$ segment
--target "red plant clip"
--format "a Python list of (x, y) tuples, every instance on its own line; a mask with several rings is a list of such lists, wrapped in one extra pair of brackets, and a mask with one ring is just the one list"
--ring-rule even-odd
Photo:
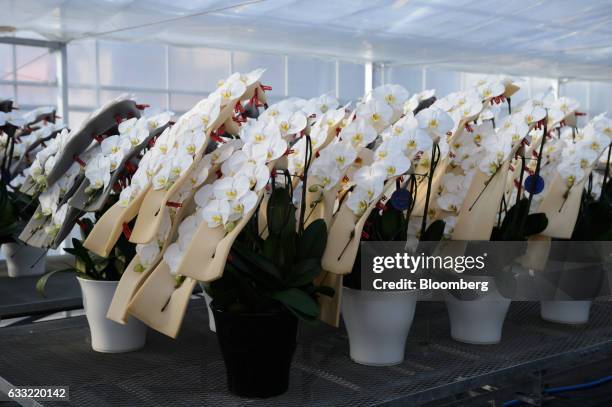
[(271, 172), (270, 176), (272, 177), (270, 178), (275, 178), (277, 176), (277, 172), (276, 169), (272, 169)]
[[(114, 192), (119, 193), (122, 189), (123, 188), (121, 182), (121, 180), (119, 180), (115, 182), (112, 187)], [(123, 179), (125, 179), (124, 175), (122, 178)]]
[(377, 201), (376, 208), (383, 211), (384, 211), (388, 208), (386, 206), (382, 201), (382, 200), (378, 202)]
[(95, 141), (101, 144), (103, 140), (103, 137), (102, 136), (93, 134), (92, 137)]
[(535, 149), (533, 152), (532, 150), (532, 156), (537, 159), (539, 156), (537, 151), (536, 153)]
[(174, 208), (180, 208), (182, 207), (182, 203), (178, 202), (168, 201), (166, 202), (166, 206)]
[(136, 167), (134, 164), (128, 161), (129, 162), (126, 162), (124, 166), (128, 173), (133, 174), (135, 173), (137, 168)]
[(81, 219), (77, 219), (76, 222), (77, 224), (84, 233), (88, 232), (88, 225)]
[(221, 170), (217, 170), (215, 173), (217, 177), (217, 178), (221, 178), (223, 174), (222, 174)]
[(245, 123), (247, 121), (246, 118), (245, 118), (241, 116), (236, 116), (232, 117), (233, 121), (240, 124), (243, 123)]
[(145, 109), (150, 107), (150, 105), (146, 104), (136, 104), (135, 106), (137, 109), (142, 111), (145, 110)]
[(261, 84), (260, 86), (263, 91), (270, 91), (272, 90), (272, 86), (266, 85)]
[(473, 132), (473, 128), (467, 123), (465, 124), (465, 128), (468, 132), (472, 133)]
[(361, 237), (361, 238), (366, 240), (369, 239), (370, 235), (367, 232), (363, 231), (362, 230)]
[(341, 130), (340, 126), (339, 128), (338, 126), (335, 130), (336, 134), (337, 137), (340, 133), (341, 131)]
[(261, 104), (258, 98), (258, 89), (256, 88), (252, 97), (249, 102), (253, 107), (257, 107), (261, 106)]
[(241, 101), (237, 101), (234, 107), (234, 111), (237, 113), (244, 113), (244, 108), (240, 102)]
[(215, 141), (222, 144), (223, 143), (227, 142), (217, 134), (215, 133), (211, 133), (210, 138)]
[(315, 154), (315, 158), (318, 158), (320, 156), (320, 152), (318, 151), (316, 151)]
[(526, 139), (522, 139), (521, 144), (528, 146), (530, 146), (530, 142), (525, 138)]
[(114, 119), (115, 119), (116, 124), (119, 124), (123, 122), (124, 120), (124, 118), (120, 115), (115, 115)]
[(73, 155), (73, 160), (78, 163), (81, 167), (85, 167), (86, 165), (86, 164), (79, 156), (75, 155)]
[(123, 223), (122, 226), (122, 231), (125, 237), (129, 240), (131, 236), (131, 230), (128, 224), (129, 223)]
[(574, 114), (576, 115), (574, 116), (586, 116), (586, 113), (584, 112), (580, 112), (576, 111)]

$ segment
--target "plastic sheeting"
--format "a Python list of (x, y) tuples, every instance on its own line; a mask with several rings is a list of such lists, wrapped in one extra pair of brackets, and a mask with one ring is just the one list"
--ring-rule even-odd
[(599, 80), (612, 80), (612, 2), (608, 0), (479, 0), (234, 0), (230, 1), (208, 0), (0, 0), (0, 25), (14, 26), (21, 32), (36, 33), (46, 38), (62, 41), (93, 37), (112, 38), (127, 41), (148, 41), (176, 44), (334, 57), (354, 61), (376, 61), (388, 65), (433, 66), (442, 69)]

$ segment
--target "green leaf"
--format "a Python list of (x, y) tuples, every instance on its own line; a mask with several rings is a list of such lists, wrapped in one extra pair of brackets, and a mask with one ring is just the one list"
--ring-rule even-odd
[(299, 260), (302, 260), (310, 258), (319, 259), (323, 257), (327, 242), (327, 228), (324, 219), (317, 219), (307, 226), (302, 235), (297, 238), (296, 246), (297, 252), (296, 254)]
[(295, 216), (295, 209), (292, 204), (291, 197), (288, 190), (281, 187), (276, 187), (272, 193), (268, 201), (267, 212), (268, 231), (269, 235), (280, 235), (283, 230), (287, 225), (288, 222), (294, 222), (291, 215)]
[(73, 268), (65, 268), (67, 269), (63, 269), (50, 271), (44, 274), (37, 280), (36, 285), (36, 290), (40, 296), (45, 297), (46, 299), (45, 291), (46, 285), (49, 278), (54, 275), (58, 273), (66, 272), (70, 272), (74, 273), (77, 271)]
[(380, 223), (381, 228), (380, 232), (383, 241), (391, 241), (395, 240), (402, 231), (403, 219), (403, 212), (392, 207), (388, 207), (387, 209), (383, 211), (381, 216)]
[(261, 270), (265, 272), (270, 274), (280, 281), (282, 280), (282, 272), (278, 269), (274, 263), (262, 255), (254, 252), (243, 246), (243, 244), (237, 241), (232, 245), (232, 252), (243, 259), (247, 264), (251, 264), (253, 269), (257, 270)]
[(524, 236), (529, 236), (539, 234), (547, 228), (548, 224), (548, 220), (546, 214), (542, 213), (535, 213), (527, 216), (526, 224), (525, 225)]
[(440, 241), (443, 235), (444, 230), (445, 226), (445, 222), (442, 220), (436, 220), (428, 227), (420, 238), (420, 241)]
[(320, 259), (309, 258), (295, 265), (291, 270), (291, 274), (287, 278), (287, 284), (292, 287), (299, 287), (313, 282), (316, 277), (320, 274), (321, 270)]
[(298, 313), (308, 317), (316, 318), (319, 314), (319, 310), (318, 305), (314, 299), (298, 288), (289, 288), (289, 289), (277, 292), (272, 295), (273, 298), (279, 301), (291, 311), (297, 311)]

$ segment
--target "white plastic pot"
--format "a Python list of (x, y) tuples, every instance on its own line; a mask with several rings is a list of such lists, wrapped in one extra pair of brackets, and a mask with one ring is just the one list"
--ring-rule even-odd
[(552, 322), (567, 324), (583, 324), (588, 322), (591, 303), (591, 301), (571, 301), (553, 300), (551, 301), (541, 301), (541, 317), (545, 320)]
[(117, 281), (101, 281), (78, 278), (83, 297), (83, 303), (91, 334), (91, 344), (94, 351), (108, 353), (117, 353), (128, 352), (140, 349), (144, 346), (146, 339), (146, 325), (130, 315), (127, 324), (123, 325), (106, 318), (106, 315), (118, 283)]
[(9, 277), (35, 276), (44, 274), (46, 263), (45, 249), (29, 246), (22, 243), (6, 243), (2, 245), (2, 251), (6, 260), (6, 263)]
[(357, 290), (343, 287), (342, 314), (348, 334), (351, 359), (357, 363), (374, 366), (389, 366), (401, 363), (404, 359), (406, 339), (413, 321), (417, 300), (417, 293), (413, 291), (391, 292)]
[(485, 278), (489, 281), (489, 290), (485, 296), (472, 300), (462, 300), (458, 299), (449, 292), (444, 293), (450, 321), (451, 331), (451, 337), (458, 341), (471, 344), (495, 344), (501, 341), (503, 326), (511, 301), (511, 300), (503, 297), (495, 287), (493, 279)]

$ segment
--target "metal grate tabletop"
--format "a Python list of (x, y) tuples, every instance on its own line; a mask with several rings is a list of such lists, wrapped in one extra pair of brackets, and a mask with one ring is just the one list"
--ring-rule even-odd
[(445, 306), (439, 303), (419, 303), (409, 339), (404, 363), (394, 367), (369, 367), (355, 364), (349, 358), (346, 331), (319, 325), (300, 324), (299, 343), (292, 368), (289, 392), (277, 398), (262, 400), (249, 400), (233, 397), (226, 391), (225, 370), (215, 335), (208, 330), (207, 314), (203, 300), (195, 300), (191, 303), (179, 337), (173, 340), (150, 330), (144, 350), (126, 354), (99, 354), (90, 350), (87, 323), (84, 316), (30, 325), (0, 329), (0, 376), (6, 385), (70, 385), (70, 403), (37, 401), (48, 406), (92, 406), (105, 405), (128, 406), (324, 406), (411, 405), (437, 399), (489, 383), (494, 377), (515, 375), (552, 366), (570, 357), (612, 350), (612, 303), (593, 304), (590, 323), (582, 326), (565, 326), (540, 320), (538, 303), (513, 303), (506, 321), (502, 344), (481, 346), (461, 344), (450, 339)]

